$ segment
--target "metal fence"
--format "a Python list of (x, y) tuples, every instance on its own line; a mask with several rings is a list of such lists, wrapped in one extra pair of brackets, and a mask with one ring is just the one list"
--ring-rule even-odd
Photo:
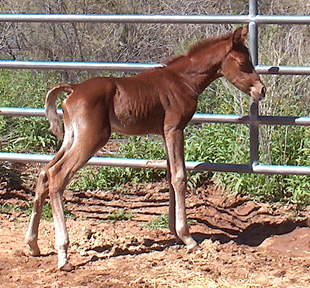
[[(39, 22), (68, 23), (72, 22), (115, 23), (129, 23), (133, 24), (142, 23), (185, 24), (249, 24), (249, 49), (255, 69), (259, 74), (310, 75), (310, 67), (292, 66), (263, 66), (258, 64), (258, 26), (264, 24), (310, 24), (310, 16), (274, 16), (258, 15), (258, 0), (249, 0), (249, 15), (243, 15), (127, 15), (67, 15), (52, 14), (48, 15), (36, 14), (0, 14), (0, 22)], [(295, 117), (263, 116), (259, 115), (258, 106), (256, 102), (251, 101), (249, 116), (234, 115), (195, 114), (191, 122), (231, 123), (244, 124), (250, 125), (250, 164), (217, 164), (201, 162), (186, 162), (187, 170), (206, 171), (214, 171), (248, 173), (279, 174), (293, 174), (310, 175), (310, 167), (302, 166), (267, 165), (259, 164), (259, 125), (310, 125), (310, 117)], [(162, 66), (161, 64), (119, 63), (62, 62), (40, 61), (10, 61), (2, 60), (0, 64), (0, 69), (33, 69), (88, 70), (123, 71), (142, 71)], [(153, 168), (166, 169), (166, 161), (94, 157), (89, 160), (88, 164), (93, 165), (145, 168)], [(0, 155), (0, 161), (25, 162), (48, 162), (52, 159), (52, 155), (25, 154), (19, 153), (2, 153)], [(0, 115), (7, 116), (21, 116), (25, 117), (32, 116), (42, 117), (46, 115), (43, 109), (20, 108), (0, 107)]]

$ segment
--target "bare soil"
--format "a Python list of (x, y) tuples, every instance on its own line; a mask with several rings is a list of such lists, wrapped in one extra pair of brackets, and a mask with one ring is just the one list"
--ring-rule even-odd
[[(168, 213), (168, 202), (169, 196), (167, 182), (163, 182), (142, 185), (127, 185), (126, 191), (83, 191), (77, 192), (65, 191), (66, 209), (75, 215), (74, 219), (67, 219), (67, 225), (71, 242), (69, 251), (70, 261), (76, 268), (71, 272), (61, 272), (56, 270), (57, 258), (54, 247), (54, 230), (52, 222), (42, 221), (40, 226), (39, 243), (43, 255), (39, 257), (28, 256), (24, 238), (27, 228), (29, 217), (22, 213), (13, 211), (0, 213), (0, 287), (231, 287), (310, 287), (310, 229), (308, 225), (309, 211), (306, 207), (302, 212), (292, 205), (275, 205), (258, 203), (245, 197), (229, 195), (211, 183), (187, 194), (187, 206), (191, 232), (200, 244), (200, 248), (188, 254), (183, 244), (178, 244), (168, 230), (163, 228), (151, 230), (147, 225), (153, 217)], [(2, 183), (0, 195), (0, 204), (9, 203), (25, 208), (33, 197), (33, 193), (22, 186)], [(119, 211), (133, 214), (131, 220), (113, 220), (110, 216)]]

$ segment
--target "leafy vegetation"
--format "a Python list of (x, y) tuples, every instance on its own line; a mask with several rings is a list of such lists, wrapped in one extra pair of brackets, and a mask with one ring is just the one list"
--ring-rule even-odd
[(160, 228), (164, 228), (168, 229), (169, 227), (169, 222), (168, 224), (169, 218), (168, 214), (163, 214), (159, 216), (156, 216), (158, 217), (153, 216), (150, 221), (147, 225), (148, 228), (152, 230), (155, 230)]
[(23, 212), (26, 210), (24, 210), (20, 207), (12, 204), (10, 203), (5, 203), (1, 205), (0, 206), (0, 213), (17, 212)]
[[(249, 163), (249, 127), (245, 125), (223, 124), (190, 124), (185, 131), (185, 157), (187, 161), (204, 161), (214, 163)], [(308, 203), (310, 198), (310, 182), (307, 176), (254, 175), (248, 174), (226, 173), (189, 172), (189, 185), (194, 188), (211, 178), (225, 188), (235, 192), (247, 194), (269, 201), (291, 201), (299, 203)], [(303, 165), (310, 166), (310, 158), (309, 127), (271, 126), (273, 127), (261, 127), (261, 157), (260, 162), (266, 164)], [(15, 152), (27, 152), (54, 153), (58, 148), (60, 144), (48, 131), (48, 123), (44, 118), (1, 117), (1, 143), (2, 151)], [(155, 181), (165, 177), (165, 171), (153, 169), (141, 169), (110, 167), (93, 168), (88, 166), (84, 168), (70, 185), (70, 189), (114, 189), (122, 186), (129, 181), (134, 183)], [(43, 106), (42, 99), (45, 92), (41, 87), (45, 76), (43, 73), (35, 73), (28, 71), (8, 71), (2, 70), (0, 74), (1, 82), (1, 91), (6, 90), (14, 77), (20, 85), (0, 94), (1, 102), (8, 106), (37, 107)], [(166, 159), (161, 137), (151, 136), (121, 137), (113, 134), (114, 141), (118, 142), (118, 150), (114, 156), (118, 157), (148, 159)], [(231, 91), (225, 89), (226, 82), (219, 80), (208, 88), (200, 98), (198, 111), (223, 114), (232, 113), (240, 114), (236, 107), (241, 103), (247, 104), (247, 96), (241, 95), (237, 102)], [(286, 103), (289, 115), (296, 115), (296, 104), (291, 107)], [(28, 90), (23, 89), (22, 83), (31, 83)], [(20, 92), (26, 97), (19, 103)], [(300, 109), (304, 109), (304, 105), (300, 104)], [(50, 79), (57, 80), (54, 75)], [(246, 110), (246, 106), (239, 109)], [(221, 94), (226, 90), (225, 95)]]
[[(148, 224), (145, 226), (152, 230), (154, 230), (162, 228), (169, 229), (169, 215), (167, 214), (162, 214), (158, 216), (153, 216), (150, 220)], [(188, 221), (189, 226), (190, 225), (194, 222), (190, 219)]]
[(118, 211), (113, 213), (109, 213), (108, 215), (108, 219), (115, 222), (116, 221), (125, 220), (129, 220), (133, 218), (134, 214), (132, 213), (126, 212), (126, 211), (122, 209)]
[[(32, 204), (31, 202), (29, 206), (21, 207), (17, 205), (14, 205), (10, 203), (5, 203), (1, 205), (0, 206), (0, 213), (4, 213), (15, 212), (22, 213), (27, 215), (30, 216), (32, 212)], [(52, 221), (53, 219), (52, 210), (51, 206), (49, 202), (46, 202), (43, 207), (41, 219), (48, 221)], [(68, 218), (74, 218), (74, 214), (73, 214), (64, 207), (64, 213), (67, 219)]]
[[(0, 102), (2, 107), (44, 108), (44, 96), (47, 89), (56, 81), (60, 81), (57, 76), (50, 74), (32, 72), (24, 70), (20, 71), (4, 70), (0, 70)], [(1, 138), (0, 143), (1, 151), (6, 152), (12, 152), (16, 151), (23, 152), (31, 151), (42, 152), (50, 151), (56, 149), (59, 145), (55, 137), (54, 137), (48, 133), (48, 122), (39, 117), (32, 117), (28, 118), (24, 117), (0, 117), (0, 131)]]

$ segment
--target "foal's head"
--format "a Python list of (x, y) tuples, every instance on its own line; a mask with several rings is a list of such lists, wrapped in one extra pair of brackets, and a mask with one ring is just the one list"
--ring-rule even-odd
[(244, 42), (248, 33), (248, 25), (243, 28), (241, 27), (235, 30), (231, 37), (227, 40), (230, 41), (229, 52), (223, 61), (219, 72), (224, 76), (234, 85), (239, 89), (244, 92), (251, 96), (254, 101), (258, 101), (264, 98), (266, 90), (265, 86), (260, 79), (253, 66), (251, 62), (249, 53), (247, 48), (244, 44)]

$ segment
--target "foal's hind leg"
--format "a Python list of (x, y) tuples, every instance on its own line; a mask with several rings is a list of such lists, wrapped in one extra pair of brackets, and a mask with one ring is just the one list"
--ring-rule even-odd
[(35, 194), (35, 198), (33, 204), (33, 209), (30, 221), (29, 226), (25, 239), (27, 244), (28, 244), (29, 250), (30, 255), (35, 256), (40, 255), (40, 251), (37, 243), (38, 235), (38, 231), (40, 219), (42, 212), (44, 202), (48, 194), (48, 182), (47, 173), (48, 169), (60, 160), (63, 156), (66, 150), (67, 150), (71, 147), (73, 138), (72, 137), (72, 133), (71, 129), (67, 129), (63, 144), (59, 151), (55, 156), (53, 160), (40, 172), (39, 177), (36, 188)]
[(35, 197), (33, 204), (33, 209), (29, 226), (26, 236), (26, 243), (28, 244), (29, 250), (30, 255), (35, 256), (36, 256), (40, 255), (40, 251), (37, 243), (38, 235), (38, 229), (44, 201), (47, 197), (48, 191), (47, 179), (45, 171), (44, 170), (40, 172), (39, 177), (36, 188)]
[(79, 169), (85, 165), (91, 156), (93, 156), (96, 151), (106, 143), (110, 136), (110, 127), (108, 126), (101, 128), (99, 122), (96, 128), (95, 122), (94, 125), (87, 125), (88, 129), (85, 128), (83, 131), (75, 131), (75, 140), (73, 145), (67, 153), (53, 166), (48, 169), (47, 174), (49, 185), (49, 190), (54, 221), (55, 229), (55, 247), (58, 251), (58, 269), (66, 271), (70, 271), (73, 267), (68, 263), (67, 252), (69, 244), (69, 239), (64, 217), (63, 204), (63, 192), (65, 187)]

